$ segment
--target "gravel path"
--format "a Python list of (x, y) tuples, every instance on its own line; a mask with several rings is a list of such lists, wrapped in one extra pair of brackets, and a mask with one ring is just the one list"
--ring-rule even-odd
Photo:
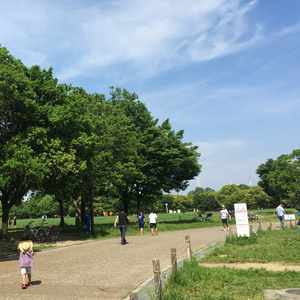
[(192, 250), (195, 251), (212, 243), (224, 240), (228, 232), (221, 231), (221, 227), (214, 227), (161, 233), (157, 236), (146, 235), (142, 237), (138, 236), (127, 236), (128, 244), (121, 246), (119, 238), (77, 244), (39, 252), (34, 257), (35, 265), (32, 269), (32, 278), (34, 285), (25, 290), (21, 290), (21, 279), (17, 257), (7, 261), (0, 261), (0, 299), (7, 300), (12, 299), (33, 300), (56, 299), (90, 299), (117, 300), (125, 298), (133, 290), (153, 275), (152, 268), (152, 258), (159, 258), (162, 270), (170, 265), (170, 248), (176, 248), (178, 260), (186, 256), (185, 236), (190, 234)]

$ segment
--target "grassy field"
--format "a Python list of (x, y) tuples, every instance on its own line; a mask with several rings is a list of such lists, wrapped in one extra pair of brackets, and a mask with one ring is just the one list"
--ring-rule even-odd
[[(261, 268), (259, 269), (238, 270), (225, 267), (211, 268), (200, 266), (197, 261), (193, 261), (184, 263), (183, 267), (179, 269), (177, 275), (169, 280), (163, 291), (163, 300), (203, 299), (218, 300), (233, 299), (240, 300), (264, 300), (264, 289), (274, 289), (295, 288), (299, 288), (300, 272), (293, 271), (275, 272), (267, 271)], [(300, 235), (297, 228), (287, 228), (283, 230), (276, 230), (258, 231), (257, 235), (253, 233), (250, 238), (238, 238), (234, 235), (232, 238), (228, 237), (224, 246), (215, 250), (201, 259), (201, 262), (224, 263), (242, 263), (251, 262), (264, 263), (279, 262), (285, 264), (300, 265), (299, 257)]]

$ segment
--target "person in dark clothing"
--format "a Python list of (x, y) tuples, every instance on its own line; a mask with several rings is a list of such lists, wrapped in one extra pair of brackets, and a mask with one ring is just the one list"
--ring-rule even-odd
[(119, 222), (119, 226), (121, 234), (121, 245), (125, 245), (126, 244), (126, 240), (125, 236), (127, 228), (127, 220), (128, 222), (132, 221), (130, 219), (124, 211), (124, 208), (121, 208), (120, 211), (121, 212), (117, 214), (114, 224), (114, 227), (116, 227), (118, 221)]

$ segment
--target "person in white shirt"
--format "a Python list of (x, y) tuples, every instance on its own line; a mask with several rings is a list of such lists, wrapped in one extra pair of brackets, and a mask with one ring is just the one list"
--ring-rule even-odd
[(227, 210), (224, 205), (222, 205), (222, 209), (221, 209), (219, 218), (221, 218), (223, 227), (225, 229), (223, 229), (224, 231), (229, 230), (227, 219), (228, 219), (229, 214)]
[(158, 235), (158, 231), (157, 226), (158, 221), (157, 214), (152, 210), (150, 214), (149, 215), (149, 219), (150, 227), (152, 235), (154, 235), (154, 227), (155, 229), (155, 235)]
[(282, 204), (279, 204), (277, 208), (276, 209), (277, 215), (279, 219), (280, 223), (280, 227), (284, 228), (284, 218), (285, 212), (282, 206)]

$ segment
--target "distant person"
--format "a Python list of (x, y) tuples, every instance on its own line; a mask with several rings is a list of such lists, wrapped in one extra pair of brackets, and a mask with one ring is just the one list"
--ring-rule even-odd
[(283, 228), (284, 228), (284, 220), (285, 210), (283, 208), (281, 202), (276, 209), (276, 212), (280, 222), (280, 227)]
[[(19, 266), (21, 270), (22, 284), (22, 289), (26, 289), (27, 287), (32, 286), (31, 268), (34, 264), (33, 257), (34, 252), (33, 251), (33, 244), (30, 238), (30, 236), (29, 232), (24, 232), (22, 236), (21, 242), (19, 243), (18, 247), (19, 253), (20, 251), (19, 258)], [(26, 286), (26, 273), (28, 277), (28, 283)]]
[(154, 233), (154, 227), (155, 229), (155, 235), (158, 235), (158, 231), (157, 227), (158, 219), (157, 214), (153, 211), (155, 210), (151, 210), (151, 213), (149, 215), (149, 219), (150, 227), (152, 235), (153, 237)]
[(115, 219), (114, 226), (115, 228), (118, 221), (119, 223), (119, 227), (121, 234), (121, 245), (125, 245), (127, 243), (126, 240), (125, 236), (127, 228), (127, 220), (128, 222), (132, 221), (130, 219), (124, 211), (124, 208), (122, 207), (121, 206), (120, 211), (117, 215)]
[(12, 219), (10, 215), (9, 220), (9, 229), (12, 225)]
[(86, 233), (90, 233), (90, 226), (91, 220), (90, 211), (88, 210), (86, 210), (85, 218), (86, 226)]
[(228, 220), (229, 214), (227, 210), (224, 205), (222, 205), (222, 209), (221, 209), (219, 217), (222, 221), (223, 229), (223, 231), (229, 230), (228, 224)]
[(13, 218), (13, 224), (14, 228), (16, 228), (17, 218), (15, 215)]
[(143, 236), (143, 232), (144, 226), (146, 223), (145, 217), (142, 210), (141, 210), (139, 214), (137, 216), (137, 221), (139, 226), (140, 232), (140, 236)]

